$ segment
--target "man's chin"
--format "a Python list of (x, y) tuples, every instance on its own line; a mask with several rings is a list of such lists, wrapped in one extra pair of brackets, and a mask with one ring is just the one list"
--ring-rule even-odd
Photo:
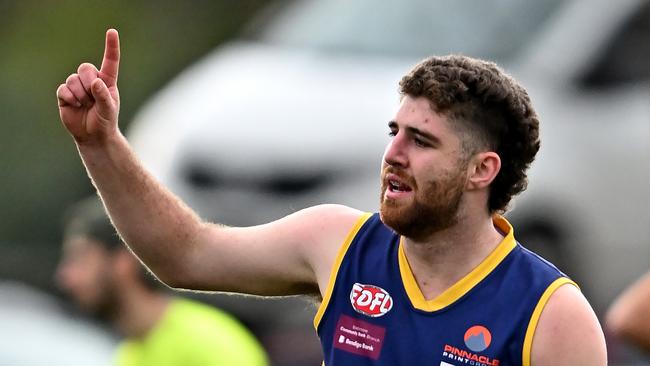
[(86, 315), (92, 317), (103, 319), (108, 319), (109, 314), (115, 311), (114, 310), (110, 303), (102, 301), (97, 300), (83, 299), (76, 299), (75, 304), (77, 309)]
[(408, 210), (408, 205), (400, 204), (396, 202), (392, 201), (385, 200), (380, 207), (380, 218), (383, 223), (395, 231), (401, 234), (399, 228), (403, 227), (405, 223), (406, 219), (409, 215)]
[(80, 311), (88, 315), (95, 316), (97, 315), (98, 311), (98, 306), (94, 303), (93, 303), (77, 300), (75, 304), (76, 308)]
[(454, 224), (457, 216), (455, 211), (442, 211), (426, 210), (423, 206), (415, 204), (394, 204), (386, 202), (382, 202), (380, 209), (380, 218), (383, 223), (399, 235), (407, 237), (417, 241), (425, 240), (431, 236), (435, 232), (446, 229)]

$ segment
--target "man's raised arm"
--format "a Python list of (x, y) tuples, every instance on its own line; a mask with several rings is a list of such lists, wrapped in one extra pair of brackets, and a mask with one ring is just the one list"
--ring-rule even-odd
[(328, 280), (330, 268), (339, 246), (361, 213), (345, 206), (326, 205), (303, 210), (272, 223), (249, 228), (231, 228), (203, 222), (194, 212), (160, 184), (142, 167), (118, 127), (118, 118), (120, 102), (117, 84), (120, 56), (119, 36), (116, 30), (107, 30), (104, 56), (100, 70), (85, 62), (56, 89), (61, 120), (75, 141), (84, 164), (105, 205), (113, 223), (124, 240), (140, 259), (164, 282), (173, 287), (277, 295), (305, 293), (318, 293), (319, 287), (324, 290)]

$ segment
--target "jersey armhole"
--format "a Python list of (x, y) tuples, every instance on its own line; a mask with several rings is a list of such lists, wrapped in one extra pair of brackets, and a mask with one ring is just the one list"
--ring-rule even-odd
[(321, 303), (317, 311), (313, 321), (316, 331), (318, 331), (318, 327), (326, 309), (329, 303), (339, 269), (345, 255), (355, 237), (363, 225), (372, 215), (372, 213), (364, 213), (355, 223), (349, 232), (346, 238), (339, 249), (331, 270), (326, 290)]
[(527, 328), (524, 340), (522, 354), (522, 366), (531, 366), (531, 356), (533, 337), (535, 332), (542, 312), (553, 293), (561, 286), (567, 284), (571, 284), (579, 289), (579, 286), (575, 282), (568, 278), (564, 277), (560, 277), (549, 285), (540, 298), (533, 312)]

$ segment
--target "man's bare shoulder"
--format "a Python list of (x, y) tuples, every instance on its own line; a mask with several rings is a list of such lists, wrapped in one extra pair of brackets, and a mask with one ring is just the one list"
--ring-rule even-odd
[(300, 246), (312, 269), (321, 292), (326, 288), (331, 272), (333, 264), (346, 239), (358, 222), (367, 216), (365, 212), (342, 205), (332, 204), (324, 204), (302, 210), (286, 218), (298, 226), (296, 236), (304, 239)]
[(532, 366), (542, 366), (551, 365), (555, 366), (572, 365), (607, 365), (606, 347), (603, 332), (596, 316), (587, 300), (576, 286), (569, 283), (561, 286), (552, 294), (541, 315), (534, 335), (531, 353)]
[(365, 212), (344, 205), (332, 204), (324, 204), (305, 209), (297, 212), (284, 218), (288, 222), (281, 225), (285, 226), (287, 223), (292, 226), (297, 238), (301, 238), (303, 248), (316, 266), (322, 261), (328, 267), (350, 232), (357, 222), (365, 216)]

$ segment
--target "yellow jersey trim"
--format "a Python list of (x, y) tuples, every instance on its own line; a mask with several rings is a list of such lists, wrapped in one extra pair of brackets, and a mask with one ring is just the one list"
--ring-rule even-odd
[(340, 266), (347, 251), (353, 240), (363, 225), (372, 215), (372, 213), (364, 213), (356, 222), (348, 234), (345, 240), (340, 248), (333, 264), (325, 294), (314, 318), (314, 326), (316, 330), (318, 330), (318, 326), (329, 303), (333, 289)]
[(494, 225), (505, 234), (504, 238), (494, 250), (476, 267), (468, 274), (438, 296), (431, 300), (426, 300), (419, 287), (409, 265), (404, 249), (403, 240), (400, 240), (398, 258), (401, 277), (407, 294), (412, 304), (415, 308), (423, 311), (432, 312), (442, 309), (450, 305), (459, 299), (468, 292), (493, 271), (516, 246), (516, 242), (514, 238), (514, 230), (508, 221), (503, 217), (496, 215), (493, 219)]
[(550, 284), (540, 298), (534, 310), (528, 325), (523, 344), (522, 359), (522, 366), (531, 366), (531, 354), (533, 338), (536, 329), (542, 312), (545, 306), (554, 292), (562, 285), (569, 284), (579, 287), (575, 282), (568, 278), (564, 277), (560, 277)]

